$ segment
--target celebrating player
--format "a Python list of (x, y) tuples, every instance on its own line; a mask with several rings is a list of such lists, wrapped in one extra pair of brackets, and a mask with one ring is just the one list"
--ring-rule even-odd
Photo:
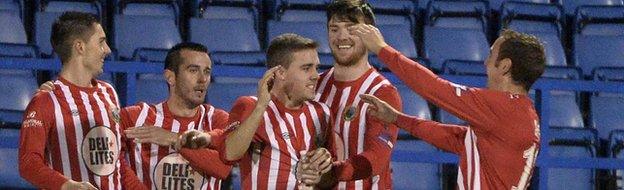
[(508, 30), (502, 32), (501, 36), (492, 45), (490, 54), (485, 62), (487, 73), (487, 89), (471, 88), (449, 82), (436, 76), (433, 72), (406, 57), (385, 43), (378, 29), (370, 25), (359, 24), (349, 28), (350, 33), (361, 38), (368, 49), (378, 55), (383, 62), (403, 81), (413, 90), (429, 101), (468, 122), (469, 126), (460, 126), (448, 125), (404, 115), (373, 96), (364, 96), (364, 100), (374, 105), (371, 114), (388, 123), (393, 123), (408, 131), (413, 135), (426, 141), (442, 149), (458, 154), (460, 159), (457, 183), (459, 189), (526, 189), (531, 177), (540, 146), (540, 133), (538, 117), (532, 102), (527, 95), (531, 85), (544, 73), (545, 63), (544, 48), (534, 36)]

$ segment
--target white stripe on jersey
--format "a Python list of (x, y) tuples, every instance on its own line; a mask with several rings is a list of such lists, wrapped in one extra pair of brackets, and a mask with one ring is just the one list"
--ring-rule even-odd
[[(84, 134), (82, 130), (82, 124), (80, 118), (79, 111), (71, 93), (68, 86), (62, 84), (60, 86), (66, 101), (72, 113), (72, 116), (74, 127), (76, 146), (80, 147), (75, 149), (78, 156), (82, 157), (82, 148), (80, 148), (83, 141)], [(81, 181), (88, 181), (89, 179), (87, 170), (85, 166), (84, 159), (78, 159), (79, 163), (79, 168), (81, 175)], [(96, 179), (97, 187), (101, 187), (99, 184), (100, 182)], [(66, 177), (71, 177), (70, 175)]]
[[(51, 92), (50, 91), (50, 95), (54, 105), (55, 112), (56, 130), (58, 137), (59, 149), (60, 147), (61, 160), (69, 160), (68, 151), (68, 147), (65, 134), (65, 130), (64, 119), (60, 105), (55, 94)], [(61, 163), (61, 164), (63, 171), (63, 175), (68, 177), (73, 175), (72, 174), (69, 163)]]
[[(280, 160), (280, 154), (279, 150), (274, 147), (279, 147), (279, 145), (276, 139), (272, 124), (271, 123), (267, 113), (265, 111), (264, 118), (265, 124), (265, 128), (269, 141), (270, 139), (271, 147), (271, 153), (270, 157), (271, 157), (269, 174), (268, 178), (267, 189), (276, 189), (276, 183), (278, 175), (279, 164)], [(252, 188), (256, 188), (257, 183), (257, 175), (252, 176), (256, 178), (256, 182), (255, 184), (253, 179), (252, 181)], [(253, 161), (252, 159), (252, 163), (253, 165)]]
[[(214, 114), (215, 108), (212, 106), (210, 106), (208, 112), (207, 117), (209, 124), (210, 122), (209, 130), (212, 131), (213, 129), (213, 121), (211, 116)], [(203, 117), (205, 110), (205, 109), (202, 105), (202, 116), (200, 120), (200, 125), (198, 129), (202, 131), (203, 131)]]
[[(108, 87), (113, 90), (117, 103), (112, 102), (110, 96), (110, 95), (104, 87), (98, 83), (98, 85), (102, 90), (102, 92), (104, 95), (105, 100), (108, 102), (109, 106), (116, 106), (117, 109), (119, 109), (119, 104), (117, 96), (115, 91), (110, 84), (104, 83)], [(117, 142), (120, 143), (121, 141), (121, 132), (119, 129), (119, 123), (115, 123), (114, 127), (109, 124), (109, 126), (111, 130), (115, 130), (117, 135), (116, 136)], [(121, 189), (121, 175), (119, 170), (120, 166), (120, 162), (121, 161), (117, 160), (116, 167), (118, 168), (115, 172), (117, 175), (117, 189)], [(109, 188), (114, 186), (114, 179), (112, 179), (114, 175), (112, 174), (108, 176), (109, 182)], [(107, 120), (110, 120), (109, 116), (110, 115), (106, 114), (107, 118)], [(120, 150), (121, 146), (118, 146), (118, 153)]]
[(331, 90), (330, 88), (330, 92), (327, 99), (323, 103), (327, 105), (331, 105), (332, 103), (333, 102), (329, 102), (333, 100), (336, 93), (337, 89), (336, 87), (332, 85)]
[[(110, 122), (108, 117), (108, 113), (106, 109), (104, 104), (97, 94), (98, 93), (94, 93), (93, 95), (100, 110), (103, 123), (103, 125), (111, 127)], [(101, 181), (100, 176), (94, 175), (95, 182), (97, 183), (100, 188), (101, 186)], [(111, 176), (111, 175), (108, 176), (109, 186), (110, 187), (114, 187), (114, 185), (112, 185), (112, 181)]]
[[(334, 68), (333, 67), (328, 71), (327, 72), (325, 79), (324, 77), (317, 89), (324, 89), (327, 83), (331, 77), (333, 73)], [(319, 100), (321, 95), (322, 95), (322, 91), (318, 91), (320, 92), (317, 92), (315, 99), (316, 100), (318, 101)], [(332, 97), (327, 100), (332, 99), (333, 99), (333, 96), (331, 95), (329, 96)], [(324, 103), (327, 104), (327, 102)]]
[[(159, 146), (155, 144), (151, 144), (150, 151), (150, 166), (149, 175), (151, 176), (150, 179), (154, 180), (154, 175), (152, 171), (154, 171), (154, 168), (157, 164), (158, 158), (158, 154)], [(156, 115), (156, 120), (154, 126), (155, 127), (162, 127), (164, 117), (163, 106), (163, 105), (164, 104), (160, 103), (156, 105), (157, 114)], [(154, 189), (156, 185), (152, 183), (152, 187), (150, 188)]]
[[(311, 138), (315, 138), (311, 141), (316, 143), (317, 137), (317, 136), (322, 135), (323, 135), (322, 128), (321, 130), (322, 127), (320, 123), (320, 119), (313, 104), (310, 103), (306, 101), (306, 104), (308, 107), (309, 112), (313, 119), (313, 123), (315, 128), (315, 136), (313, 137), (309, 134), (307, 136), (305, 142), (306, 140), (306, 149), (310, 149), (310, 143), (309, 145), (310, 138)], [(303, 122), (305, 119), (305, 117), (299, 117), (303, 124)], [(321, 137), (319, 138), (323, 138), (325, 137)], [(307, 128), (308, 127), (304, 128), (307, 129)], [(316, 147), (319, 148), (321, 147)]]
[(474, 184), (473, 186), (475, 190), (479, 190), (481, 189), (480, 172), (480, 155), (477, 146), (477, 137), (472, 129), (470, 132), (473, 138), (474, 162), (475, 163)]
[[(140, 143), (136, 143), (136, 147), (133, 151), (134, 155), (136, 170), (137, 175), (140, 181), (143, 182), (145, 181), (143, 174), (142, 159), (141, 152), (142, 148), (142, 144)], [(149, 112), (149, 107), (147, 104), (143, 103), (141, 105), (141, 111), (137, 119), (134, 127), (138, 127), (144, 125), (145, 122), (147, 118), (148, 110)]]
[[(343, 90), (341, 98), (338, 107), (339, 105), (339, 110), (337, 114), (339, 114), (335, 119), (335, 127), (336, 129), (340, 129), (340, 124), (343, 117), (342, 118), (342, 113), (343, 113), (350, 93), (351, 87), (348, 87)], [(343, 130), (343, 139), (346, 139), (346, 142), (348, 142), (349, 136), (349, 127), (344, 127)], [(349, 155), (349, 148), (348, 143), (344, 148), (345, 155)]]
[(463, 174), (461, 168), (462, 167), (458, 167), (457, 182), (458, 190), (465, 190), (463, 179)]
[[(284, 138), (284, 140), (287, 146), (287, 148), (291, 158), (290, 163), (291, 167), (291, 171), (289, 174), (289, 178), (287, 184), (287, 188), (290, 189), (294, 189), (296, 184), (296, 179), (294, 175), (292, 175), (292, 171), (297, 168), (295, 166), (298, 161), (297, 153), (296, 153), (291, 140), (293, 138), (287, 138), (289, 139)], [(283, 138), (283, 134), (289, 134), (288, 127), (287, 128), (286, 123), (284, 120), (281, 116), (274, 102), (272, 100), (269, 106), (274, 114), (274, 115), (278, 122), (280, 130), (280, 134), (281, 134)], [(270, 122), (270, 120), (265, 120), (265, 123)], [(278, 143), (277, 146), (275, 147), (279, 147)]]
[(295, 127), (294, 128), (295, 124), (294, 119), (292, 115), (288, 113), (285, 113), (286, 118), (290, 126), (290, 127), (294, 134), (293, 134), (296, 138), (297, 136), (297, 135)]
[[(300, 114), (299, 119), (301, 124), (304, 137), (303, 137), (304, 139), (305, 147), (301, 147), (304, 148), (305, 150), (309, 150), (310, 148), (310, 142), (311, 136), (308, 129), (307, 120), (305, 114), (301, 113), (303, 114)], [(317, 120), (316, 115), (310, 115)], [(312, 110), (315, 108), (310, 108), (308, 109)], [(310, 106), (312, 105), (307, 105)], [(316, 147), (319, 148), (321, 147)], [(303, 156), (302, 154), (301, 156)]]

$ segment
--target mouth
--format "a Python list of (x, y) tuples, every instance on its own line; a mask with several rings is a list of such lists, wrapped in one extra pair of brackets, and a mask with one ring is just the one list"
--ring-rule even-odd
[(194, 88), (194, 92), (197, 93), (202, 94), (206, 92), (206, 89), (202, 88)]
[(353, 46), (351, 45), (338, 45), (338, 49), (344, 50), (345, 49), (349, 49)]

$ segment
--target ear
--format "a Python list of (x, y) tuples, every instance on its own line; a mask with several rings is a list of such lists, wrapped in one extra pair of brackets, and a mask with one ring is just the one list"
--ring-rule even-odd
[(164, 73), (163, 74), (169, 86), (172, 87), (175, 85), (176, 81), (176, 77), (174, 72), (168, 69), (165, 69)]
[(85, 44), (82, 40), (78, 39), (76, 39), (71, 43), (73, 44), (73, 48), (76, 52), (78, 54), (84, 54), (85, 50), (86, 49)]
[(280, 80), (285, 80), (286, 76), (286, 71), (287, 69), (283, 67), (280, 67), (277, 71), (276, 73), (275, 71), (276, 78)]
[(508, 58), (503, 58), (505, 59), (500, 60), (498, 67), (503, 73), (503, 75), (505, 75), (511, 72), (512, 60)]

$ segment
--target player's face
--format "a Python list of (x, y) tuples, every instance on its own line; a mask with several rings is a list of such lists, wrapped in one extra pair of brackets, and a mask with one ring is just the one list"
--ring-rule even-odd
[(174, 85), (176, 96), (181, 97), (183, 102), (194, 107), (200, 105), (204, 102), (211, 76), (211, 61), (208, 54), (202, 52), (187, 50), (180, 51), (180, 55), (183, 59), (183, 61), (179, 66), (177, 73), (175, 73), (175, 81)]
[(85, 44), (85, 64), (88, 69), (93, 72), (94, 77), (102, 73), (102, 69), (105, 57), (112, 52), (107, 44), (106, 40), (106, 36), (100, 24), (93, 24), (92, 29), (93, 27), (94, 33), (88, 40)]
[(345, 66), (349, 66), (357, 64), (359, 60), (363, 59), (366, 54), (367, 49), (366, 48), (359, 37), (349, 34), (348, 27), (358, 24), (354, 22), (334, 16), (333, 16), (328, 23), (328, 35), (330, 48), (332, 52), (335, 62), (340, 65)]
[(316, 49), (309, 49), (298, 51), (293, 53), (291, 62), (285, 73), (285, 84), (286, 92), (292, 100), (298, 101), (302, 101), (313, 100), (315, 97), (315, 91), (317, 82), (319, 75), (317, 70), (320, 63)]
[(498, 60), (498, 56), (501, 43), (505, 40), (501, 37), (495, 41), (490, 50), (490, 53), (485, 63), (486, 67), (486, 71), (488, 79), (488, 85), (487, 83), (488, 88), (490, 88), (499, 84), (504, 73), (497, 65), (500, 60)]

